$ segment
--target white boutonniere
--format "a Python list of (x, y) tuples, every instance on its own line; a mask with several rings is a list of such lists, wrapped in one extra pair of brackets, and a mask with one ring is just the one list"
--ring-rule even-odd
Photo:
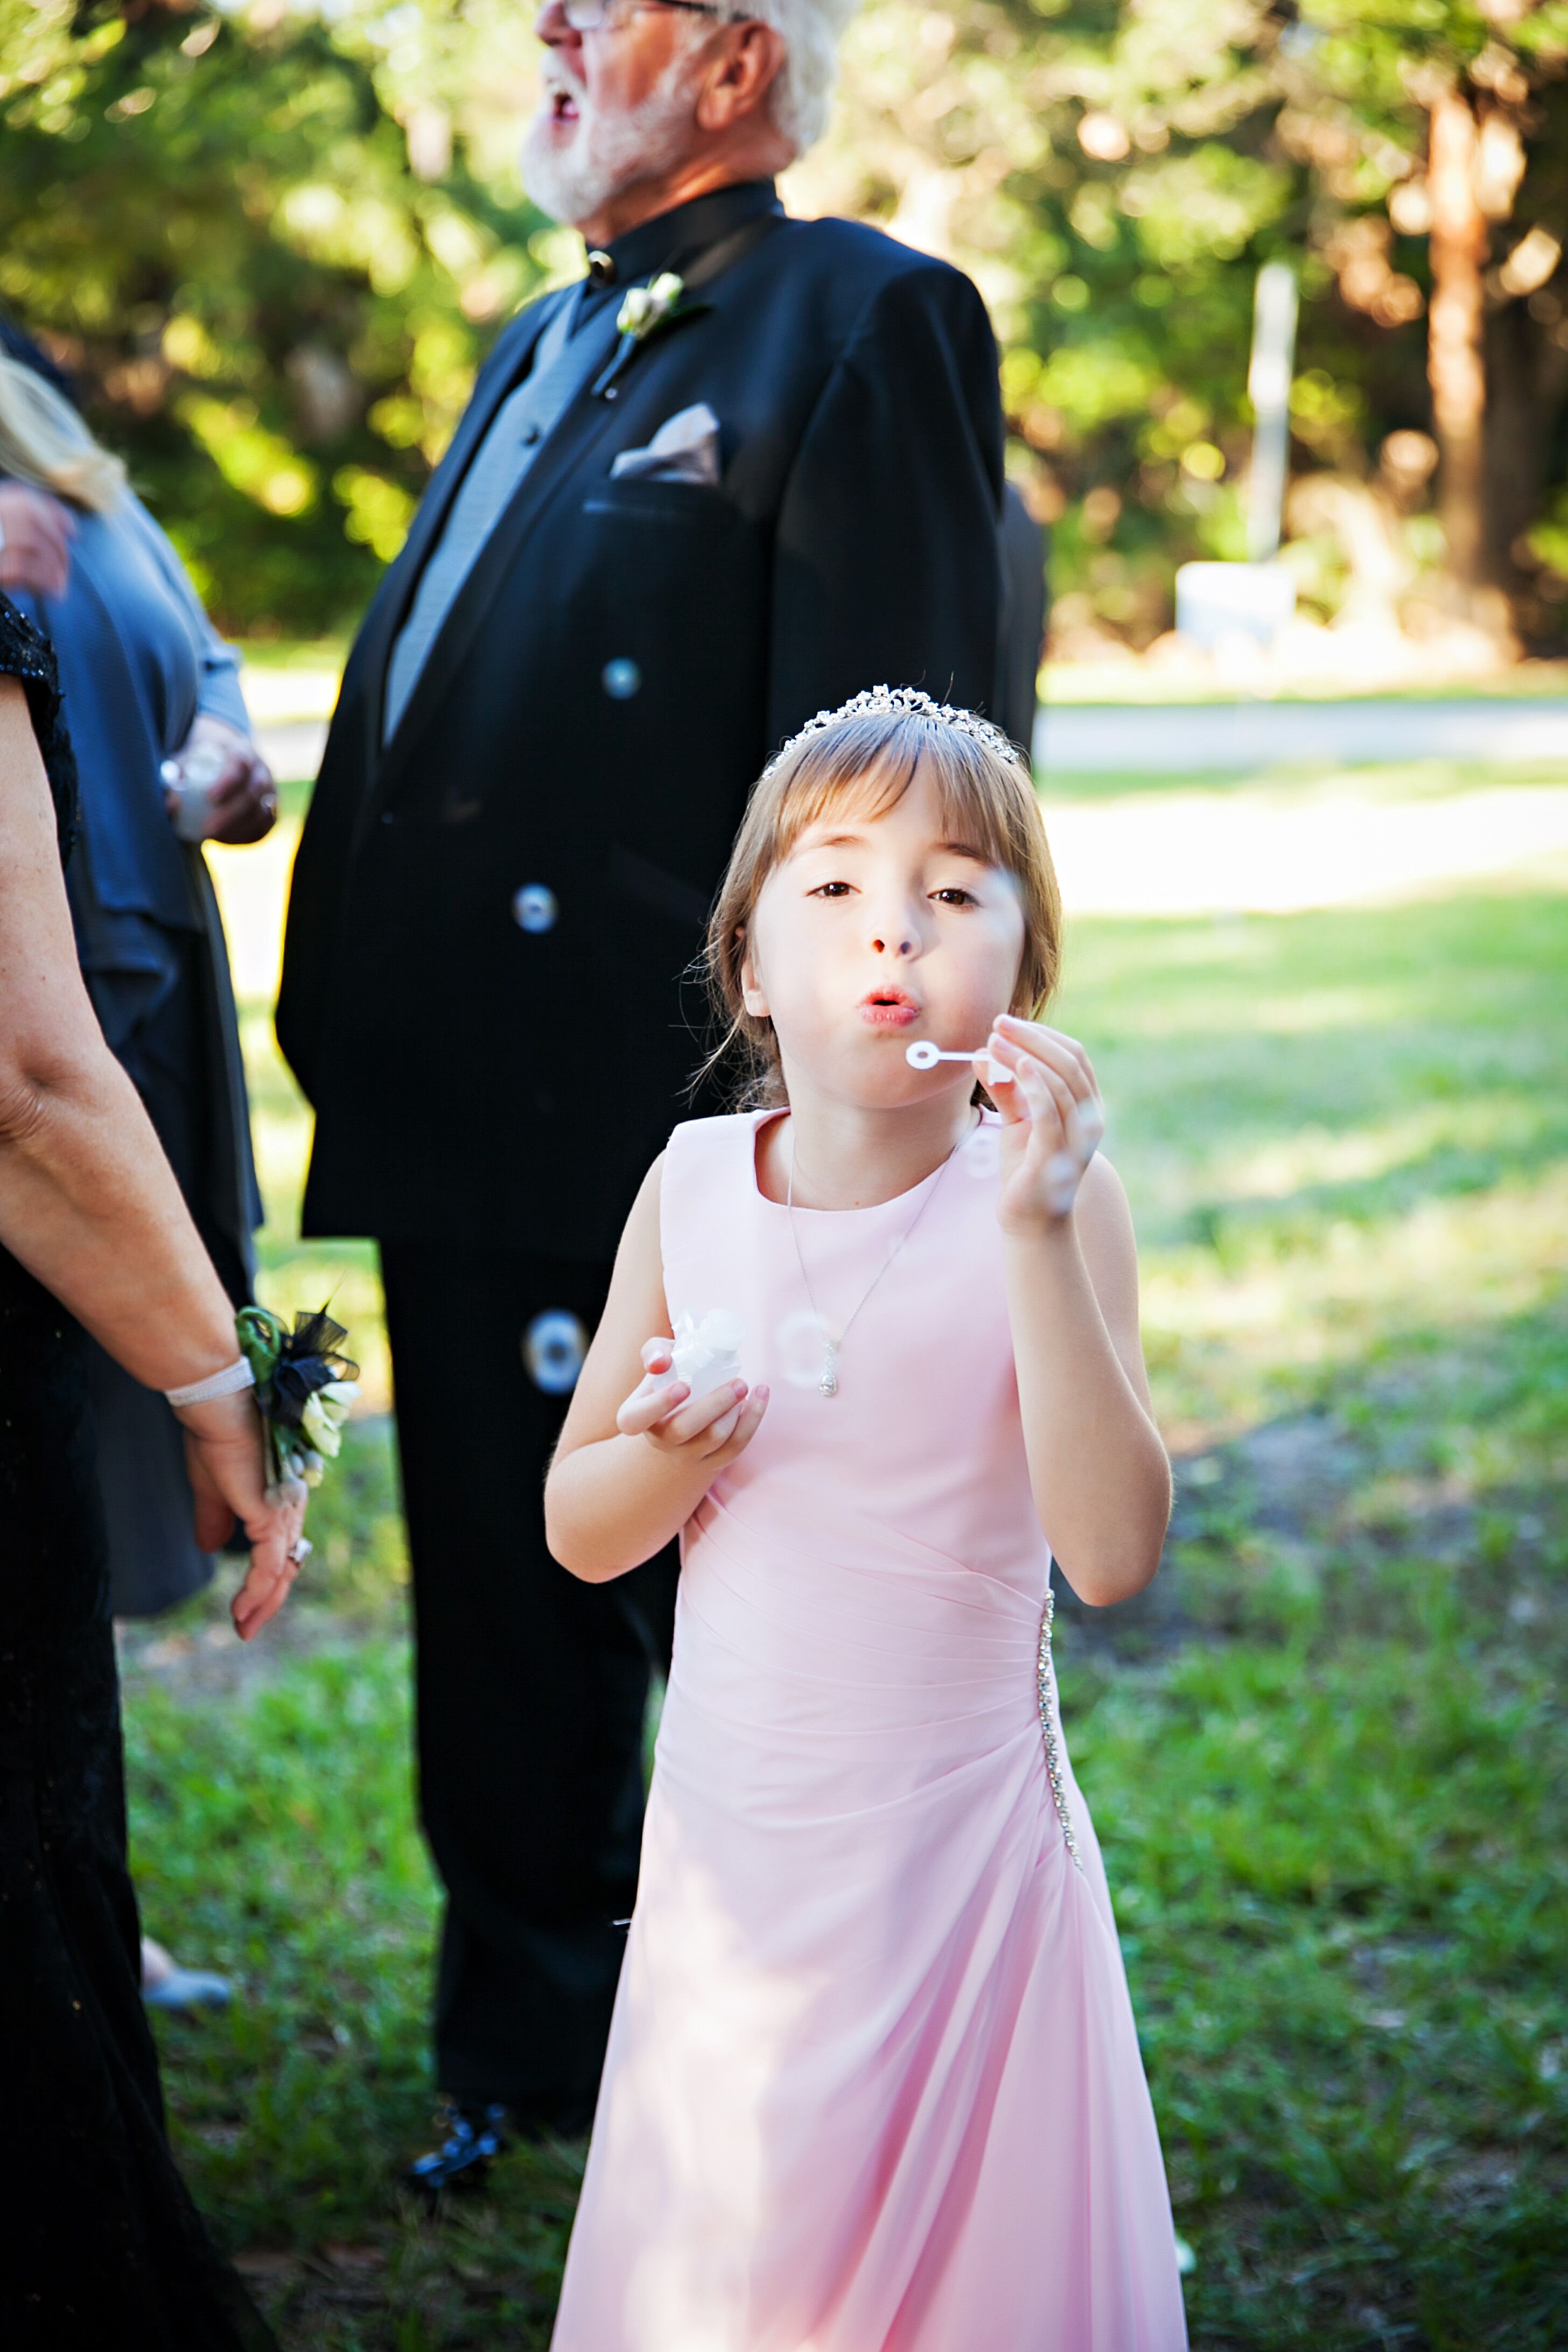
[(686, 280), (676, 272), (662, 272), (646, 287), (632, 287), (626, 294), (616, 318), (618, 341), (608, 364), (591, 387), (594, 396), (613, 400), (618, 396), (620, 377), (640, 352), (665, 331), (700, 315), (710, 307), (706, 302), (689, 300)]
[(685, 291), (685, 281), (678, 273), (665, 272), (655, 277), (647, 287), (632, 287), (626, 295), (616, 319), (617, 331), (640, 342), (673, 315)]

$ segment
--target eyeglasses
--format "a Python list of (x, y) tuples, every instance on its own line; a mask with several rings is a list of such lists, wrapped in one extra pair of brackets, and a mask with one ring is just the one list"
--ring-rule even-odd
[[(563, 13), (569, 26), (575, 32), (585, 33), (602, 29), (616, 7), (618, 0), (563, 0)], [(655, 5), (671, 7), (721, 20), (731, 14), (727, 5), (712, 5), (712, 0), (635, 0), (635, 5)]]

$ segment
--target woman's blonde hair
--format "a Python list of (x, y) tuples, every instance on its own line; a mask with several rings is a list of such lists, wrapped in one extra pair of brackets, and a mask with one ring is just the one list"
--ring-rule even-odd
[(80, 507), (105, 513), (117, 503), (126, 488), (123, 462), (100, 447), (71, 404), (35, 370), (6, 354), (0, 354), (0, 475), (51, 491)]
[(853, 803), (881, 816), (897, 804), (922, 769), (934, 783), (945, 827), (1016, 878), (1024, 922), (1024, 944), (1010, 1010), (1037, 1018), (1057, 987), (1062, 953), (1059, 890), (1030, 771), (1022, 754), (999, 730), (973, 713), (939, 704), (917, 689), (879, 688), (812, 720), (769, 764), (752, 791), (710, 921), (705, 963), (715, 1014), (724, 1032), (703, 1069), (705, 1076), (726, 1065), (742, 1065), (741, 1099), (752, 1106), (780, 1103), (785, 1098), (778, 1047), (771, 1021), (749, 1014), (743, 1002), (742, 973), (754, 908), (768, 877), (790, 854), (803, 833), (836, 808)]

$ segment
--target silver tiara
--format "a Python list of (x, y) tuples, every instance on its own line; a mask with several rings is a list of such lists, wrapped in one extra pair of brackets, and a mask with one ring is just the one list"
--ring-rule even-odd
[(883, 684), (859, 693), (835, 709), (819, 711), (782, 745), (763, 772), (766, 777), (801, 744), (816, 734), (846, 720), (869, 715), (915, 717), (947, 727), (972, 739), (998, 756), (1016, 764), (1020, 759), (1017, 749), (999, 728), (969, 709), (937, 701), (922, 690), (910, 687), (891, 688)]

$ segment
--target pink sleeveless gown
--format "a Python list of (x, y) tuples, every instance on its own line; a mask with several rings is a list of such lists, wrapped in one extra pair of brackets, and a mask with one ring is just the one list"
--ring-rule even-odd
[(823, 1352), (784, 1211), (757, 1188), (754, 1113), (679, 1127), (663, 1168), (663, 1264), (671, 1317), (727, 1307), (744, 1317), (743, 1372), (773, 1391), (762, 1430), (688, 1523), (671, 1676), (647, 1807), (641, 1879), (552, 2352), (1177, 2352), (1186, 2339), (1167, 2188), (1097, 1840), (1065, 1752), (1044, 1625), (1051, 1561), (1029, 1496), (1004, 1290), (994, 1135), (985, 1128), (918, 1191), (860, 1212), (794, 1213), (814, 1293), (837, 1330), (920, 1209), (920, 1221), (843, 1340), (836, 1397), (818, 1393)]

